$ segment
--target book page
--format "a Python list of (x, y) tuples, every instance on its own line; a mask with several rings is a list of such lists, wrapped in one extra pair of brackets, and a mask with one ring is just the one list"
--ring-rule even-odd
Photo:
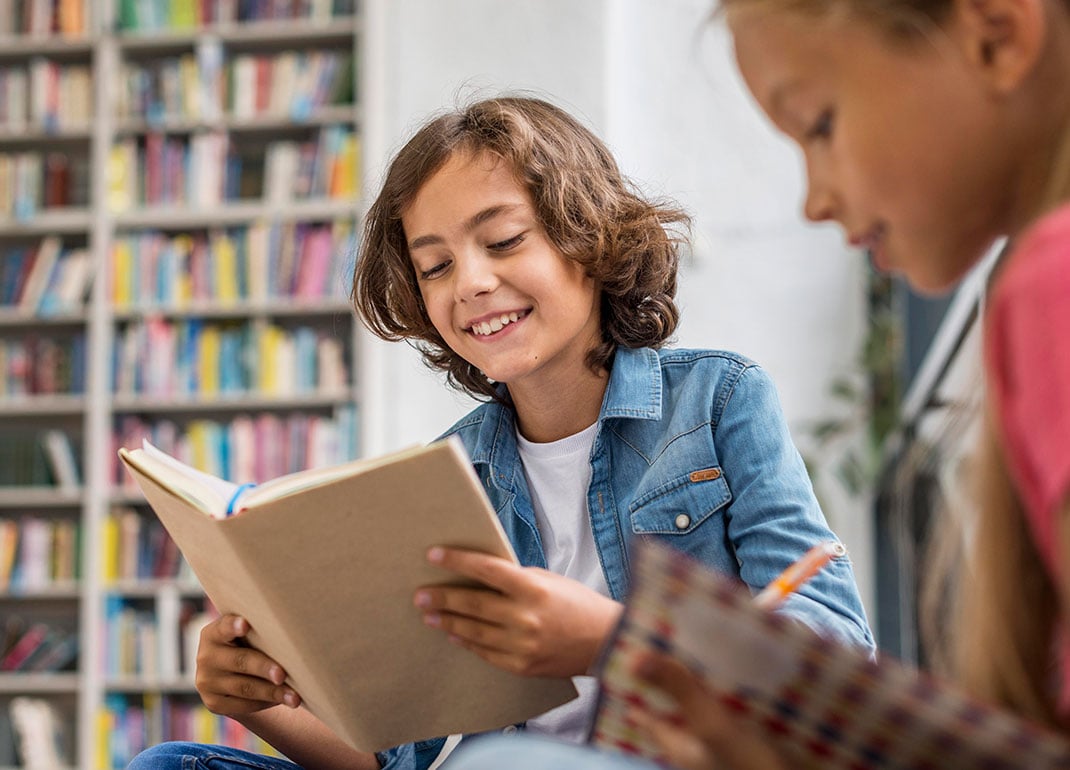
[(201, 511), (215, 518), (225, 518), (228, 503), (239, 486), (192, 467), (158, 449), (145, 440), (142, 448), (132, 450), (120, 449), (120, 455), (151, 477), (172, 493), (188, 502)]
[(387, 463), (396, 462), (425, 450), (420, 444), (379, 457), (356, 460), (336, 466), (308, 469), (280, 476), (253, 487), (240, 497), (239, 509), (281, 499), (285, 497), (331, 481), (355, 475)]

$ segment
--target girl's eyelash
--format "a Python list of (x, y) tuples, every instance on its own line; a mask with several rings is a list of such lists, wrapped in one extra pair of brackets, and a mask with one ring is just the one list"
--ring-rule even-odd
[(831, 136), (834, 116), (834, 111), (830, 108), (823, 111), (807, 133), (807, 139), (825, 139)]

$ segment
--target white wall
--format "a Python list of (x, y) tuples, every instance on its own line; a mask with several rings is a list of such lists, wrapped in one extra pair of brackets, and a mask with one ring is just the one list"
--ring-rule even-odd
[[(682, 314), (678, 345), (734, 349), (762, 363), (777, 382), (788, 419), (801, 446), (808, 446), (806, 426), (838, 409), (827, 391), (832, 378), (853, 371), (864, 322), (861, 258), (847, 250), (835, 228), (809, 226), (801, 220), (802, 172), (798, 154), (760, 116), (739, 81), (724, 28), (704, 21), (712, 3), (693, 0), (367, 0), (379, 58), (367, 75), (375, 101), (365, 105), (373, 136), (366, 151), (368, 189), (374, 194), (387, 158), (429, 114), (472, 95), (527, 88), (549, 98), (582, 118), (610, 144), (624, 170), (648, 192), (673, 197), (695, 215), (695, 248), (682, 269), (679, 296)], [(473, 406), (471, 399), (448, 392), (406, 345), (375, 345), (363, 375), (375, 412), (366, 416), (366, 449), (372, 453), (430, 439)], [(853, 553), (864, 598), (871, 609), (871, 530), (862, 505), (832, 491), (825, 493), (826, 513)]]

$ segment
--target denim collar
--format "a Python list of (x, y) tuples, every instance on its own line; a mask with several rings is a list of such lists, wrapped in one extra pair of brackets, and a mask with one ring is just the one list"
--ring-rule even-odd
[(615, 417), (643, 419), (660, 419), (662, 411), (662, 380), (660, 359), (656, 350), (649, 348), (618, 348), (615, 354), (608, 385), (599, 416), (599, 422)]
[[(612, 418), (657, 420), (662, 416), (662, 385), (661, 364), (657, 351), (649, 348), (632, 349), (620, 347), (615, 352), (609, 379), (598, 419), (599, 423)], [(486, 463), (494, 467), (502, 467), (503, 463), (495, 461), (504, 456), (513, 457), (516, 453), (515, 428), (515, 411), (499, 402), (492, 401), (472, 415), (479, 420), (478, 438), (472, 450), (471, 458), (474, 463)]]

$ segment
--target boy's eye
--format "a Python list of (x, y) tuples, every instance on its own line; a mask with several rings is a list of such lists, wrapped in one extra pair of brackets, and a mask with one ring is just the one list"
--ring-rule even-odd
[(524, 240), (524, 234), (522, 233), (511, 238), (498, 242), (490, 244), (487, 248), (492, 251), (506, 251), (519, 245)]
[(435, 265), (432, 267), (419, 273), (421, 280), (427, 280), (433, 278), (444, 271), (448, 267), (449, 263), (448, 260)]
[(811, 140), (818, 139), (826, 139), (831, 136), (834, 122), (834, 111), (830, 108), (823, 111), (807, 132), (806, 137)]

